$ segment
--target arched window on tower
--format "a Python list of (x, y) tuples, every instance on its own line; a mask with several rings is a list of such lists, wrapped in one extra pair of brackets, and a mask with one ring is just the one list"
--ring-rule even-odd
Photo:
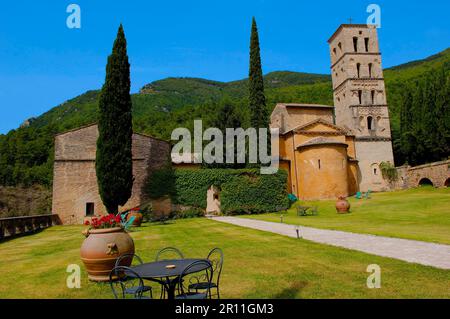
[(372, 116), (368, 116), (367, 119), (367, 127), (369, 131), (372, 131), (374, 129), (373, 126), (373, 120)]
[(358, 95), (359, 103), (361, 106), (362, 102), (362, 90), (358, 90)]
[(372, 68), (373, 64), (371, 63), (368, 64), (369, 77), (372, 77)]
[(376, 104), (375, 103), (375, 90), (372, 90), (371, 93), (371, 97), (372, 105)]
[(358, 37), (353, 37), (353, 42), (354, 52), (357, 52), (358, 50)]
[(359, 63), (358, 62), (356, 66), (357, 70), (357, 78), (360, 78), (360, 72), (361, 64)]
[(366, 37), (364, 40), (365, 40), (365, 51), (368, 52), (369, 50), (369, 38)]
[(336, 57), (337, 53), (336, 48), (333, 48), (333, 52)]
[(342, 45), (340, 41), (338, 44), (338, 46), (341, 53), (342, 51)]

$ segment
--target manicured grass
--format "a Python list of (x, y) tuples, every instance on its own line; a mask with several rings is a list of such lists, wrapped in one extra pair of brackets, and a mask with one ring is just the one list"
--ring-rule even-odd
[[(224, 298), (450, 298), (449, 271), (404, 262), (277, 235), (221, 223), (205, 219), (178, 220), (168, 225), (147, 224), (131, 233), (135, 241), (137, 253), (147, 261), (153, 260), (157, 250), (166, 246), (175, 246), (182, 250), (187, 257), (204, 257), (213, 247), (222, 247), (225, 257), (221, 291)], [(79, 249), (83, 239), (81, 231), (84, 227), (72, 226), (56, 226), (37, 234), (11, 240), (0, 244), (0, 272), (2, 276), (0, 283), (0, 298), (108, 298), (112, 296), (108, 285), (89, 282), (79, 256)], [(82, 268), (82, 278), (81, 289), (67, 289), (66, 284), (66, 267), (70, 264), (79, 264)], [(366, 282), (368, 275), (366, 269), (369, 264), (378, 264), (381, 268), (381, 289), (367, 289)]]
[[(450, 188), (438, 189), (426, 186), (419, 188), (393, 192), (373, 193), (370, 199), (361, 199), (349, 198), (351, 205), (351, 214), (337, 214), (335, 208), (335, 201), (300, 202), (295, 204), (293, 208), (289, 209), (283, 218), (284, 223), (303, 225), (320, 228), (340, 230), (361, 233), (366, 233), (378, 235), (450, 244)], [(309, 206), (318, 206), (319, 216), (297, 216), (296, 209), (297, 204)], [(273, 214), (249, 215), (240, 217), (251, 218), (275, 222), (280, 222), (280, 213), (271, 213)]]

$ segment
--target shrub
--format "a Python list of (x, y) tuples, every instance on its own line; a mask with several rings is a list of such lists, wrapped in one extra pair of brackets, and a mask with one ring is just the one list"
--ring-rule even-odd
[(175, 212), (173, 217), (176, 219), (182, 219), (200, 217), (204, 217), (205, 213), (203, 209), (195, 207), (191, 207), (191, 208), (181, 211), (177, 212)]
[(255, 175), (244, 173), (234, 176), (227, 182), (222, 185), (221, 200), (221, 208), (224, 214), (249, 213), (261, 213), (275, 211), (281, 208), (285, 209), (289, 206), (286, 189), (286, 183), (287, 175), (285, 171), (281, 171), (273, 175)]
[(206, 197), (207, 191), (211, 185), (221, 188), (221, 209), (224, 214), (249, 213), (258, 213), (275, 211), (281, 207), (288, 208), (288, 201), (286, 189), (287, 175), (285, 171), (281, 170), (277, 173), (272, 175), (260, 175), (258, 169), (179, 169), (175, 171), (175, 192), (176, 196), (175, 201), (179, 204), (202, 208), (206, 208)]
[(149, 176), (144, 186), (146, 194), (152, 199), (157, 199), (167, 195), (173, 200), (174, 200), (176, 196), (175, 185), (175, 177), (174, 170), (171, 165), (167, 165), (160, 169), (153, 171)]

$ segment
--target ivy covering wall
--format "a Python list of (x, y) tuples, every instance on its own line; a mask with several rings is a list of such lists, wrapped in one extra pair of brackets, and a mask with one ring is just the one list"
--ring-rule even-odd
[[(288, 201), (286, 188), (287, 178), (287, 173), (283, 170), (279, 170), (277, 174), (265, 175), (260, 174), (258, 169), (183, 169), (167, 170), (167, 169), (160, 172), (154, 172), (155, 176), (159, 182), (155, 182), (150, 177), (150, 182), (147, 187), (147, 192), (152, 197), (164, 195), (169, 195), (175, 203), (186, 206), (197, 207), (205, 209), (207, 204), (207, 191), (212, 184), (220, 189), (220, 193), (221, 209), (224, 214), (255, 213), (272, 212), (288, 208)], [(162, 180), (169, 181), (174, 181), (172, 185), (165, 183), (161, 183)]]

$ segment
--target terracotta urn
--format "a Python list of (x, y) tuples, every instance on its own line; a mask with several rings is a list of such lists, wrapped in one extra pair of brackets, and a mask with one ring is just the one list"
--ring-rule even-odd
[(350, 204), (346, 198), (347, 197), (341, 196), (340, 195), (335, 205), (337, 213), (348, 213), (350, 208)]
[(140, 227), (143, 220), (143, 214), (141, 213), (137, 210), (131, 210), (127, 215), (127, 220), (129, 220), (133, 215), (134, 217), (134, 219), (132, 225), (136, 227)]
[[(89, 229), (86, 234), (87, 236), (82, 245), (80, 255), (88, 273), (88, 278), (93, 281), (109, 281), (109, 273), (114, 268), (116, 260), (121, 254), (134, 253), (135, 249), (133, 240), (131, 237), (126, 231), (119, 227), (114, 228), (96, 229)], [(129, 266), (131, 263), (131, 259), (129, 260), (125, 260), (123, 266)]]

